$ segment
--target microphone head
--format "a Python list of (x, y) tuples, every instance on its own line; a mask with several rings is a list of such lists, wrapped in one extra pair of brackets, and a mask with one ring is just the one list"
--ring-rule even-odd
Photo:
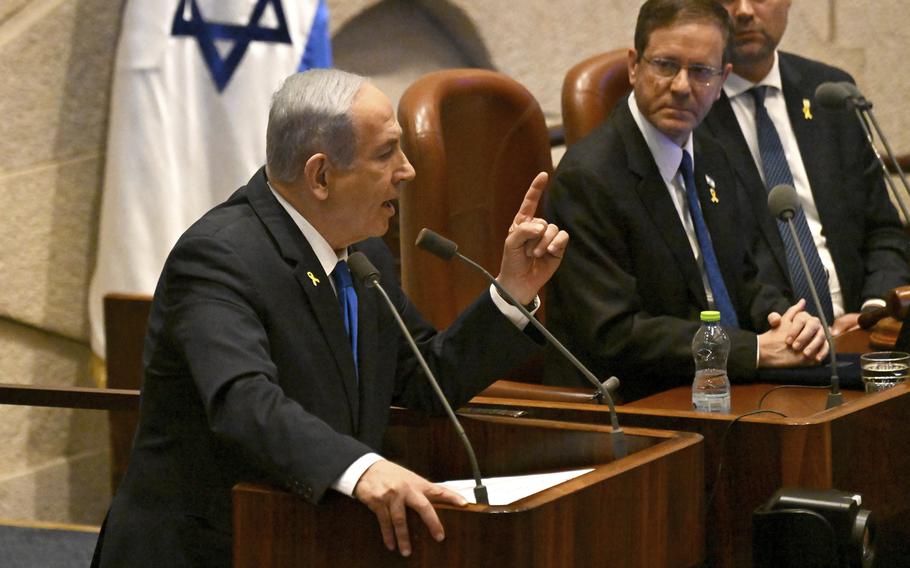
[(860, 100), (864, 98), (862, 94), (857, 85), (849, 81), (843, 81), (836, 84), (844, 89), (847, 93), (849, 97)]
[(768, 198), (768, 206), (770, 211), (774, 217), (784, 221), (791, 219), (795, 214), (799, 205), (798, 198), (795, 190), (792, 186), (785, 184), (776, 185), (769, 193)]
[(826, 82), (819, 85), (816, 89), (815, 94), (815, 98), (821, 107), (828, 110), (837, 111), (843, 110), (847, 108), (852, 93), (841, 83), (830, 82)]
[(364, 253), (358, 251), (349, 255), (347, 263), (354, 277), (368, 287), (372, 287), (375, 281), (379, 280), (380, 276), (379, 272)]
[(457, 252), (458, 247), (456, 243), (427, 228), (423, 228), (418, 235), (415, 245), (427, 251), (444, 260), (451, 260)]

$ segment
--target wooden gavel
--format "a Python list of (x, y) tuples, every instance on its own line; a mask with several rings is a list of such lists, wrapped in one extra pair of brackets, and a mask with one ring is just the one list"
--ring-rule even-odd
[(860, 314), (858, 322), (862, 329), (869, 329), (885, 317), (891, 317), (899, 322), (903, 322), (910, 307), (910, 286), (902, 286), (893, 289), (887, 294), (885, 306), (867, 311)]

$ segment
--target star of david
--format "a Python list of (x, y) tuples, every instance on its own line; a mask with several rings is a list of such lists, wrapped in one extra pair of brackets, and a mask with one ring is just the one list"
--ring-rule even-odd
[[(185, 36), (195, 37), (198, 43), (207, 67), (219, 92), (224, 90), (240, 63), (251, 41), (292, 44), (282, 5), (280, 0), (257, 0), (246, 25), (239, 25), (205, 21), (199, 9), (196, 0), (181, 0), (178, 5), (174, 17), (171, 32), (174, 37)], [(259, 25), (260, 20), (268, 5), (272, 6), (277, 22), (277, 28), (265, 28)], [(234, 40), (233, 46), (223, 59), (215, 46), (215, 40)], [(183, 18), (188, 1), (191, 14), (189, 21)]]

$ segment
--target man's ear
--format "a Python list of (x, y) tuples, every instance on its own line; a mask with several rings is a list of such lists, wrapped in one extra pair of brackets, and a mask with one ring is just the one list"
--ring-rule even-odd
[(317, 153), (310, 157), (306, 162), (303, 173), (306, 188), (317, 200), (324, 200), (329, 196), (328, 185), (328, 170), (331, 166), (327, 156), (322, 153)]
[(629, 81), (630, 85), (634, 86), (637, 78), (638, 55), (635, 49), (630, 48), (627, 55), (628, 61), (628, 69)]

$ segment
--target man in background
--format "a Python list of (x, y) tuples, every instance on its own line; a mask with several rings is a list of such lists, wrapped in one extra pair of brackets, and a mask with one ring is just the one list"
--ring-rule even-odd
[[(557, 169), (548, 199), (548, 217), (571, 233), (573, 242), (548, 290), (548, 323), (597, 375), (617, 374), (621, 379), (620, 395), (627, 401), (691, 381), (695, 373), (691, 345), (702, 310), (718, 309), (732, 343), (728, 368), (733, 380), (754, 377), (757, 366), (790, 366), (816, 364), (828, 353), (820, 322), (803, 311), (803, 302), (790, 306), (777, 289), (760, 284), (735, 220), (739, 216), (736, 179), (721, 148), (710, 139), (691, 134), (717, 99), (730, 68), (726, 48), (733, 29), (724, 8), (712, 0), (649, 0), (641, 7), (635, 31), (635, 48), (629, 51), (629, 76), (634, 92), (618, 105), (610, 119), (586, 138), (570, 148)], [(569, 383), (575, 375), (552, 357), (546, 382)]]
[(791, 301), (805, 298), (812, 313), (815, 309), (788, 227), (774, 219), (767, 208), (767, 192), (780, 183), (795, 187), (802, 207), (794, 219), (820, 299), (835, 336), (856, 327), (860, 311), (884, 305), (883, 299), (890, 289), (910, 283), (907, 236), (902, 231), (899, 218), (887, 194), (881, 170), (853, 113), (828, 111), (815, 104), (814, 91), (822, 83), (854, 80), (844, 71), (776, 49), (787, 27), (790, 0), (721, 0), (733, 21), (732, 55), (733, 71), (703, 126), (725, 147), (744, 189), (747, 203), (742, 221), (753, 225), (751, 248), (759, 268), (759, 279), (780, 288)]

